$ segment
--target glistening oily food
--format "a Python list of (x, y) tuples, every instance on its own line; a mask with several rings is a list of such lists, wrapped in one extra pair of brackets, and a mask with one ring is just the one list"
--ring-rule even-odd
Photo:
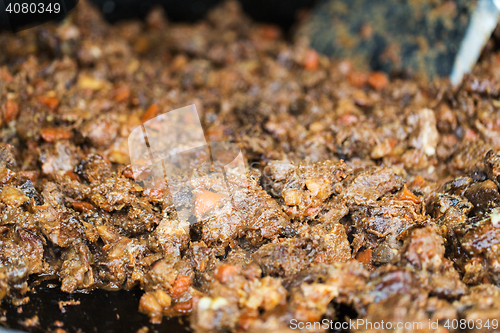
[[(428, 322), (438, 322), (443, 331), (458, 331), (450, 324), (473, 320), (475, 331), (492, 332), (500, 314), (500, 196), (500, 63), (490, 51), (460, 87), (454, 89), (445, 81), (428, 83), (414, 79), (392, 78), (354, 68), (349, 61), (333, 62), (310, 49), (305, 41), (287, 42), (276, 27), (251, 22), (242, 14), (236, 2), (228, 2), (213, 10), (202, 22), (191, 24), (168, 23), (157, 10), (145, 20), (108, 25), (91, 6), (82, 0), (70, 17), (59, 25), (47, 24), (15, 34), (0, 34), (0, 299), (22, 305), (29, 293), (28, 278), (58, 278), (62, 290), (69, 293), (82, 290), (143, 288), (139, 309), (157, 323), (164, 317), (185, 316), (194, 332), (289, 332), (297, 323), (357, 319), (374, 322), (420, 322), (428, 332)], [(249, 170), (245, 177), (231, 179), (200, 174), (193, 182), (188, 168), (179, 175), (178, 185), (167, 196), (163, 188), (144, 188), (133, 178), (127, 138), (133, 129), (163, 113), (195, 103), (209, 142), (239, 142)], [(195, 221), (178, 220), (171, 201), (172, 195), (194, 209)], [(350, 330), (370, 331), (364, 325)]]

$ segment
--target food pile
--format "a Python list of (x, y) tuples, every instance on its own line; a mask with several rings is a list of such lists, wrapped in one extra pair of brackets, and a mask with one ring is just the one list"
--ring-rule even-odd
[[(454, 88), (444, 80), (430, 83), (413, 78), (402, 79), (353, 67), (349, 60), (334, 62), (310, 49), (305, 40), (286, 41), (277, 27), (251, 22), (234, 2), (223, 3), (198, 24), (170, 23), (156, 10), (144, 20), (108, 25), (91, 5), (82, 0), (70, 17), (60, 24), (47, 24), (15, 34), (0, 34), (0, 300), (20, 305), (30, 300), (28, 278), (58, 279), (64, 292), (142, 288), (144, 292), (138, 309), (157, 323), (164, 317), (185, 316), (194, 332), (291, 332), (290, 323), (358, 319), (380, 322), (420, 322), (439, 321), (441, 332), (461, 330), (445, 326), (448, 320), (489, 320), (489, 326), (469, 331), (493, 332), (492, 320), (500, 318), (500, 165), (500, 60), (490, 51), (460, 87)], [(245, 177), (229, 179), (227, 188), (222, 177), (199, 177), (192, 181), (186, 169), (185, 187), (198, 189), (197, 195), (183, 197), (196, 213), (196, 220), (181, 223), (169, 198), (180, 193), (166, 193), (160, 188), (145, 189), (134, 179), (128, 153), (128, 134), (142, 123), (159, 114), (196, 103), (209, 142), (238, 142), (250, 169)], [(217, 196), (222, 187), (230, 190), (225, 198)]]

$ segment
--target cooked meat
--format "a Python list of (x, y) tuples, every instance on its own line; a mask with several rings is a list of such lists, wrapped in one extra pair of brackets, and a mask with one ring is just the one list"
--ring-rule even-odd
[[(0, 34), (0, 274), (0, 301), (21, 304), (30, 290), (30, 283), (48, 276), (58, 278), (63, 292), (141, 288), (144, 292), (138, 309), (156, 323), (167, 317), (183, 316), (195, 332), (291, 332), (290, 321), (349, 320), (438, 323), (444, 333), (446, 322), (456, 319), (492, 320), (500, 317), (500, 150), (499, 121), (500, 74), (497, 55), (487, 50), (478, 66), (461, 87), (453, 88), (444, 80), (430, 83), (417, 79), (364, 72), (347, 60), (336, 62), (314, 52), (304, 40), (284, 41), (277, 27), (255, 23), (243, 15), (237, 2), (229, 1), (214, 9), (203, 22), (192, 24), (167, 23), (160, 12), (154, 10), (145, 21), (108, 25), (87, 1), (82, 1), (63, 24), (50, 23), (16, 34)], [(177, 175), (146, 186), (144, 179), (135, 180), (127, 140), (133, 129), (161, 114), (193, 103), (197, 106), (208, 142), (237, 142), (250, 169), (245, 176), (180, 166), (194, 160), (207, 160), (207, 152), (180, 154), (170, 167)], [(374, 332), (360, 326), (357, 331)]]

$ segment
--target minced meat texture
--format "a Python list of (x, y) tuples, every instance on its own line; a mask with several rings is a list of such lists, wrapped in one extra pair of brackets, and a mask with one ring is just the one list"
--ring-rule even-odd
[[(135, 21), (110, 25), (84, 0), (62, 24), (49, 23), (17, 34), (0, 33), (0, 264), (0, 301), (22, 304), (33, 280), (52, 278), (60, 280), (63, 292), (141, 288), (144, 292), (138, 309), (156, 323), (164, 317), (183, 317), (195, 332), (291, 332), (290, 321), (348, 320), (439, 322), (442, 332), (447, 319), (498, 319), (500, 312), (500, 103), (500, 75), (498, 57), (489, 50), (460, 87), (454, 88), (445, 80), (431, 83), (410, 77), (405, 79), (355, 68), (349, 60), (333, 61), (310, 49), (306, 40), (285, 41), (278, 27), (250, 22), (233, 0), (220, 5), (199, 23), (179, 24), (168, 22), (160, 10), (152, 11), (144, 22)], [(243, 177), (227, 177), (214, 171), (210, 176), (199, 170), (195, 179), (187, 169), (165, 187), (161, 182), (145, 189), (135, 179), (129, 156), (128, 137), (134, 128), (162, 113), (195, 103), (209, 142), (238, 142), (250, 171)], [(189, 209), (195, 214), (186, 219)]]

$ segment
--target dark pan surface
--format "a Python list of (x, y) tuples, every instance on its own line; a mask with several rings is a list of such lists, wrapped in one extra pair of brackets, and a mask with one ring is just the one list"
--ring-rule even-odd
[[(127, 291), (114, 291), (96, 290), (88, 294), (77, 293), (69, 294), (60, 291), (59, 286), (50, 288), (49, 282), (45, 282), (35, 288), (35, 292), (28, 294), (30, 302), (22, 306), (22, 313), (18, 313), (18, 308), (7, 302), (3, 302), (0, 306), (0, 317), (5, 316), (7, 320), (0, 322), (0, 332), (3, 332), (2, 327), (8, 327), (14, 329), (31, 332), (54, 332), (58, 327), (54, 322), (59, 321), (65, 323), (62, 327), (67, 333), (76, 332), (86, 333), (91, 332), (135, 332), (145, 326), (149, 328), (148, 333), (154, 332), (171, 333), (186, 333), (191, 331), (176, 318), (172, 319), (163, 318), (163, 322), (158, 325), (151, 324), (147, 316), (138, 312), (138, 306), (142, 291), (138, 289)], [(39, 319), (39, 325), (35, 327), (25, 327), (20, 323), (36, 315)], [(80, 301), (79, 305), (66, 305), (64, 314), (59, 307), (58, 301)]]

